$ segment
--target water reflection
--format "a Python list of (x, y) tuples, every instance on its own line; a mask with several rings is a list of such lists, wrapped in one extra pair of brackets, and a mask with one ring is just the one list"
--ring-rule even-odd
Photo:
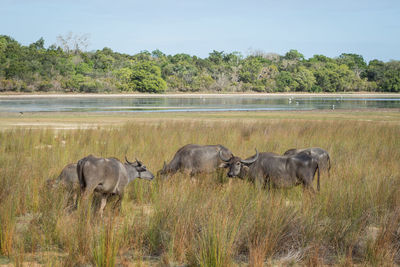
[(400, 108), (400, 96), (392, 97), (334, 97), (315, 97), (306, 96), (302, 97), (284, 96), (280, 97), (274, 96), (240, 96), (218, 97), (145, 97), (141, 98), (124, 96), (111, 98), (103, 97), (93, 97), (89, 98), (79, 97), (55, 98), (48, 97), (36, 98), (4, 98), (0, 99), (0, 112), (53, 112), (57, 111), (62, 112), (74, 111), (79, 112), (161, 112), (198, 111), (259, 110), (302, 110), (325, 109), (352, 109), (375, 108)]

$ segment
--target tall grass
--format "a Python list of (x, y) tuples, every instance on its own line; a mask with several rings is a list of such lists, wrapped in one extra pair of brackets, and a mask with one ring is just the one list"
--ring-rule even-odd
[(0, 252), (2, 255), (9, 256), (13, 253), (13, 241), (14, 237), (13, 237), (15, 230), (16, 219), (15, 214), (15, 206), (12, 198), (6, 202), (2, 202), (0, 209)]
[(106, 267), (115, 266), (116, 262), (116, 257), (118, 250), (118, 238), (113, 226), (114, 226), (114, 218), (110, 217), (105, 224), (101, 226), (99, 234), (94, 241), (93, 248), (93, 260), (96, 266)]
[[(172, 121), (132, 122), (116, 128), (64, 130), (66, 131), (18, 129), (0, 131), (0, 253), (19, 263), (29, 260), (31, 254), (56, 253), (35, 260), (51, 265), (56, 263), (69, 266), (91, 262), (100, 266), (111, 266), (130, 262), (147, 265), (159, 263), (172, 265), (187, 264), (202, 266), (230, 266), (243, 263), (254, 266), (292, 264), (320, 265), (327, 264), (339, 265), (357, 263), (372, 265), (390, 265), (400, 263), (400, 232), (399, 228), (400, 184), (400, 126), (396, 124), (358, 122), (342, 120), (332, 121), (293, 120), (221, 121)], [(149, 182), (138, 179), (128, 185), (120, 213), (107, 212), (103, 219), (91, 214), (91, 208), (81, 204), (75, 212), (67, 208), (67, 193), (61, 189), (51, 190), (46, 187), (46, 180), (56, 178), (64, 166), (89, 154), (105, 157), (113, 156), (123, 159), (126, 151), (129, 159), (137, 157), (154, 173), (161, 169), (164, 160), (170, 161), (177, 149), (188, 143), (207, 144), (222, 144), (232, 150), (235, 155), (246, 157), (254, 154), (254, 150), (281, 153), (290, 148), (319, 146), (329, 151), (332, 161), (331, 178), (322, 173), (320, 193), (314, 196), (304, 193), (300, 187), (287, 190), (260, 190), (247, 181), (231, 179), (215, 174), (190, 178), (180, 173), (166, 181), (156, 180)]]

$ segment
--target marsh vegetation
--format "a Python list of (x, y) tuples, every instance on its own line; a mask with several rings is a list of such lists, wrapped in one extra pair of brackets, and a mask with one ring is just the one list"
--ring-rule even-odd
[[(264, 118), (251, 120), (239, 116), (234, 120), (226, 120), (222, 114), (211, 120), (190, 119), (184, 120), (161, 119), (124, 122), (119, 126), (64, 130), (17, 128), (1, 130), (0, 135), (0, 253), (4, 259), (18, 265), (24, 262), (34, 262), (39, 264), (72, 266), (87, 263), (100, 266), (192, 265), (197, 266), (261, 266), (266, 264), (345, 265), (355, 263), (371, 265), (392, 265), (400, 262), (400, 163), (400, 127), (398, 123), (348, 120), (344, 117), (327, 120), (320, 114), (309, 116), (287, 113), (287, 117), (296, 117), (296, 120), (277, 116), (273, 119)], [(322, 147), (329, 151), (332, 161), (331, 178), (321, 175), (321, 192), (313, 196), (307, 194), (299, 187), (288, 190), (260, 190), (247, 181), (215, 175), (200, 175), (192, 179), (180, 173), (165, 181), (156, 178), (151, 182), (136, 180), (129, 184), (119, 213), (107, 208), (103, 218), (93, 215), (91, 209), (82, 205), (71, 213), (66, 207), (69, 198), (62, 188), (51, 190), (46, 187), (46, 179), (56, 178), (64, 166), (89, 154), (123, 159), (127, 149), (127, 156), (140, 158), (154, 174), (162, 167), (164, 160), (170, 161), (177, 149), (188, 143), (207, 144), (222, 144), (238, 155), (252, 155), (256, 146), (257, 150), (281, 153), (293, 147)], [(384, 118), (384, 113), (376, 113), (374, 118)]]

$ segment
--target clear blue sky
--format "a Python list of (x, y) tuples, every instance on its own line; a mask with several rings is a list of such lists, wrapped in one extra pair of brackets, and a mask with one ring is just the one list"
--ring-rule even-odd
[(150, 51), (158, 49), (167, 54), (186, 53), (206, 58), (212, 50), (230, 52), (237, 51), (246, 56), (251, 51), (258, 50), (277, 53), (282, 55), (291, 49), (296, 49), (308, 58), (316, 54), (322, 54), (331, 57), (336, 57), (343, 53), (354, 53), (362, 55), (367, 61), (374, 59), (388, 61), (392, 59), (400, 60), (400, 0), (318, 0), (270, 0), (266, 1), (206, 0), (163, 0), (144, 0), (140, 1), (116, 0), (112, 1), (74, 0), (65, 1), (51, 0), (0, 0), (0, 34), (9, 35), (25, 46), (43, 37), (46, 47), (56, 42), (56, 37), (71, 32), (78, 34), (89, 34), (90, 45), (87, 50), (94, 50), (108, 47), (118, 52), (134, 54), (142, 50)]

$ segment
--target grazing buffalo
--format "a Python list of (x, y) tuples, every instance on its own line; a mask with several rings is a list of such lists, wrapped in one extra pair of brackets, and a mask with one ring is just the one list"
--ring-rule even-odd
[(221, 157), (228, 165), (229, 169), (228, 176), (233, 177), (238, 177), (243, 178), (247, 177), (254, 182), (265, 187), (268, 184), (269, 189), (272, 182), (273, 187), (282, 188), (287, 188), (303, 184), (304, 188), (310, 189), (313, 192), (312, 182), (316, 171), (318, 170), (318, 178), (317, 189), (319, 190), (320, 186), (319, 185), (320, 174), (319, 173), (318, 162), (307, 153), (299, 153), (292, 156), (280, 156), (274, 153), (256, 153), (256, 155), (244, 160), (238, 157), (234, 157), (229, 159)]
[(89, 195), (95, 191), (102, 194), (99, 213), (101, 217), (108, 197), (112, 195), (118, 195), (118, 200), (115, 206), (119, 205), (121, 203), (123, 196), (125, 187), (130, 182), (136, 178), (139, 178), (148, 180), (152, 180), (155, 176), (139, 161), (129, 162), (125, 156), (126, 163), (122, 164), (117, 158), (100, 158), (90, 155), (78, 161), (77, 168), (78, 177), (82, 193), (82, 198), (85, 199)]
[(313, 148), (293, 149), (287, 150), (284, 154), (285, 156), (289, 156), (294, 155), (298, 153), (304, 152), (309, 153), (309, 155), (313, 158), (317, 160), (319, 168), (322, 170), (320, 171), (328, 172), (328, 176), (330, 176), (330, 170), (331, 166), (329, 153), (325, 150), (321, 148), (315, 147)]
[(189, 174), (193, 176), (200, 173), (211, 173), (215, 171), (219, 168), (224, 168), (226, 164), (220, 159), (219, 155), (221, 154), (226, 157), (230, 157), (233, 155), (231, 151), (225, 147), (221, 145), (203, 145), (189, 144), (184, 146), (178, 150), (169, 164), (164, 163), (163, 169), (157, 173), (163, 178), (167, 178), (172, 175), (179, 171)]
[(55, 186), (59, 186), (57, 185), (62, 184), (64, 185), (71, 191), (75, 189), (75, 188), (79, 188), (79, 183), (77, 171), (77, 164), (75, 163), (70, 163), (64, 167), (60, 174), (56, 179), (54, 185)]
[(66, 189), (69, 195), (69, 200), (68, 198), (69, 203), (76, 203), (77, 198), (80, 186), (79, 183), (77, 171), (77, 164), (75, 163), (71, 163), (67, 165), (63, 168), (63, 169), (53, 185), (53, 187), (57, 187), (61, 184)]
[(72, 163), (65, 166), (58, 177), (55, 179), (51, 179), (47, 180), (47, 185), (49, 189), (62, 188), (67, 192), (67, 206), (68, 208), (72, 208), (76, 202), (78, 194), (80, 189), (78, 177), (77, 172), (77, 165), (76, 163)]

